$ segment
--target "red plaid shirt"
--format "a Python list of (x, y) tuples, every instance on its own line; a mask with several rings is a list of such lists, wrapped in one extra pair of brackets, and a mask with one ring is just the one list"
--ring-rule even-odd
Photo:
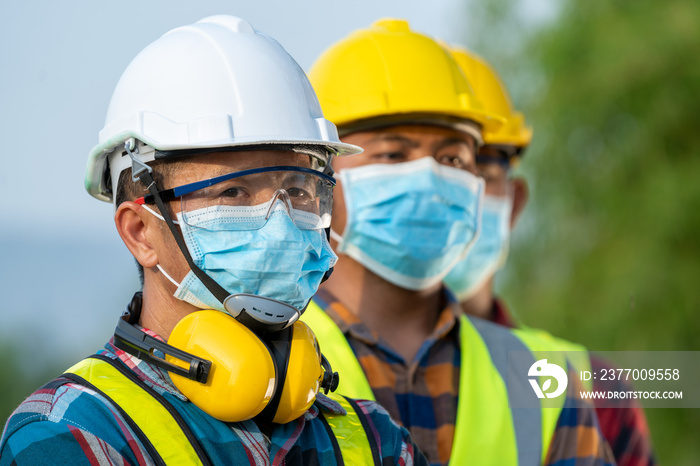
[[(612, 449), (617, 462), (618, 466), (650, 466), (656, 464), (653, 453), (648, 425), (643, 409), (637, 401), (632, 399), (624, 400), (614, 400), (615, 408), (610, 407), (611, 400), (601, 399), (595, 399), (594, 404), (602, 432)], [(494, 299), (490, 321), (511, 328), (517, 327), (517, 323), (502, 301)], [(633, 390), (625, 381), (604, 381), (596, 379), (593, 383), (593, 391), (607, 391), (611, 390), (622, 391)], [(616, 367), (611, 362), (591, 354), (591, 369), (595, 372)]]

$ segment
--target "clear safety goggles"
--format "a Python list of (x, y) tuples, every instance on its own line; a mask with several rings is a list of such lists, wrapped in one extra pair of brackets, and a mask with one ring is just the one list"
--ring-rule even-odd
[[(179, 199), (181, 204), (180, 213), (181, 220), (193, 227), (215, 230), (256, 230), (265, 225), (272, 215), (284, 208), (299, 229), (306, 230), (326, 228), (330, 226), (333, 187), (336, 183), (333, 177), (309, 168), (291, 166), (273, 166), (239, 171), (157, 192), (164, 203)], [(134, 201), (139, 204), (156, 204), (154, 196), (150, 194)]]

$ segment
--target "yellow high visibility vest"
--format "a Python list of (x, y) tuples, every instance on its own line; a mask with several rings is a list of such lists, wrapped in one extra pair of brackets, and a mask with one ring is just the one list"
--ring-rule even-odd
[[(462, 316), (460, 320), (461, 364), (457, 417), (450, 463), (455, 465), (472, 464), (500, 466), (509, 465), (535, 465), (544, 462), (565, 400), (564, 394), (557, 399), (547, 399), (547, 404), (523, 400), (526, 393), (531, 400), (532, 388), (528, 385), (508, 388), (506, 384), (508, 369), (508, 351), (516, 351), (531, 355), (532, 363), (542, 358), (537, 353), (544, 351), (561, 353), (561, 359), (554, 362), (564, 367), (575, 359), (577, 369), (585, 369), (590, 365), (585, 348), (553, 337), (544, 331), (527, 329), (510, 329), (476, 318)], [(321, 350), (333, 367), (342, 368), (337, 392), (353, 398), (375, 399), (368, 381), (344, 334), (324, 311), (312, 300), (301, 318), (316, 334)]]
[[(117, 362), (105, 357), (95, 356), (85, 359), (68, 369), (64, 375), (79, 383), (99, 391), (112, 402), (135, 432), (157, 464), (178, 465), (195, 465), (210, 464), (205, 453), (185, 424), (179, 422), (170, 410), (174, 410), (168, 403), (155, 398), (153, 394), (131, 374)], [(336, 440), (345, 464), (381, 464), (377, 446), (364, 429), (361, 416), (355, 408), (354, 402), (339, 395), (328, 395), (346, 409), (347, 415), (337, 415), (325, 412), (320, 413), (328, 424)]]

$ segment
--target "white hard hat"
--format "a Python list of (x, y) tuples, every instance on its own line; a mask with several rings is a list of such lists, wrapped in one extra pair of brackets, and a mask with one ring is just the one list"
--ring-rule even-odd
[[(269, 144), (294, 148), (298, 146), (310, 148), (326, 165), (332, 155), (349, 155), (361, 152), (361, 148), (339, 142), (336, 127), (324, 118), (316, 96), (303, 70), (278, 42), (253, 28), (248, 22), (236, 17), (220, 15), (203, 19), (194, 24), (171, 30), (144, 49), (130, 64), (120, 79), (111, 99), (104, 128), (99, 132), (99, 143), (90, 151), (85, 182), (88, 193), (100, 200), (111, 201), (120, 171), (131, 166), (129, 157), (122, 157), (121, 145), (132, 138), (158, 151), (197, 149)], [(154, 160), (155, 152), (146, 150), (137, 155), (142, 163)]]

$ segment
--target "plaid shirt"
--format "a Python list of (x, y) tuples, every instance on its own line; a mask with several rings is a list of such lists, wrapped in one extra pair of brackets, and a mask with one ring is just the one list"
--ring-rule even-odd
[[(636, 400), (617, 400), (595, 399), (594, 404), (602, 432), (612, 449), (618, 466), (654, 466), (655, 462), (647, 421), (643, 409)], [(493, 305), (490, 320), (498, 324), (513, 328), (518, 325), (501, 300), (495, 299)], [(626, 391), (633, 389), (625, 380), (613, 381), (593, 380), (593, 391)], [(591, 369), (595, 372), (615, 367), (610, 362), (591, 354)]]
[[(8, 420), (0, 442), (0, 465), (27, 465), (60, 464), (83, 465), (150, 465), (154, 463), (144, 447), (119, 413), (106, 399), (89, 389), (59, 378), (41, 388), (24, 401)], [(343, 408), (336, 402), (320, 394), (312, 407), (299, 419), (283, 425), (273, 424), (270, 436), (263, 434), (252, 420), (227, 424), (210, 417), (193, 405), (175, 388), (166, 372), (119, 350), (110, 341), (100, 353), (114, 359), (119, 359), (140, 379), (168, 400), (183, 417), (213, 464), (289, 465), (336, 464), (332, 443), (319, 416), (320, 412), (344, 413)], [(368, 420), (368, 429), (377, 440), (383, 464), (410, 465), (427, 464), (425, 459), (415, 446), (406, 430), (396, 425), (382, 408), (373, 402), (359, 401), (358, 405)]]
[[(449, 294), (445, 293), (448, 304), (439, 316), (437, 324), (431, 335), (424, 343), (413, 361), (406, 361), (363, 323), (328, 291), (323, 289), (313, 299), (332, 319), (345, 335), (365, 374), (376, 399), (396, 419), (409, 430), (419, 448), (423, 451), (432, 465), (443, 465), (448, 463), (453, 443), (458, 402), (460, 370), (459, 314), (462, 310)], [(599, 465), (614, 465), (611, 452), (602, 437), (592, 406), (588, 402), (578, 399), (573, 392), (565, 401), (545, 464), (550, 466)]]

